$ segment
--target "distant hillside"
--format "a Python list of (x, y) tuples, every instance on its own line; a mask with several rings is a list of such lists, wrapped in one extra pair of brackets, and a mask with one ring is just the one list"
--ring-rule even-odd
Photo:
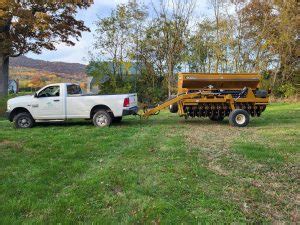
[(85, 70), (86, 66), (82, 64), (76, 63), (55, 62), (51, 62), (47, 61), (32, 59), (25, 56), (21, 56), (19, 57), (10, 59), (10, 66), (13, 67), (27, 67), (50, 72), (54, 73), (75, 74), (85, 74)]
[(10, 71), (9, 78), (14, 80), (19, 79), (20, 88), (38, 88), (48, 84), (60, 82), (86, 83), (87, 80), (85, 70), (86, 66), (82, 64), (76, 63), (54, 62), (39, 60), (32, 59), (24, 56), (19, 57), (10, 59)]

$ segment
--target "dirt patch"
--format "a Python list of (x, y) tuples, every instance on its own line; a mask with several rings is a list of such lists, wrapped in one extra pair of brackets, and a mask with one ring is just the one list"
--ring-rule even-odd
[(261, 163), (254, 160), (250, 160), (234, 152), (232, 148), (237, 138), (242, 139), (246, 137), (246, 141), (252, 143), (260, 143), (265, 145), (269, 148), (273, 148), (277, 144), (270, 140), (266, 140), (261, 136), (259, 128), (250, 127), (242, 129), (236, 128), (223, 124), (216, 124), (205, 120), (204, 125), (199, 124), (187, 123), (184, 135), (188, 146), (189, 151), (198, 151), (198, 155), (201, 166), (219, 175), (228, 177), (233, 183), (229, 186), (224, 188), (224, 199), (235, 202), (239, 205), (241, 210), (250, 221), (258, 221), (258, 218), (266, 218), (273, 222), (289, 221), (293, 222), (299, 218), (299, 212), (297, 208), (299, 205), (299, 195), (297, 199), (297, 176), (299, 168), (290, 163), (285, 163), (282, 165), (271, 165), (267, 163)]
[[(212, 123), (207, 122), (202, 127), (199, 123), (196, 127), (194, 123), (187, 123), (186, 127), (185, 138), (190, 150), (195, 148), (200, 150), (198, 156), (200, 158), (204, 158), (205, 160), (204, 166), (211, 170), (220, 175), (228, 175), (235, 171), (233, 171), (229, 168), (232, 166), (226, 166), (221, 162), (225, 159), (228, 161), (234, 161), (244, 167), (249, 165), (249, 162), (239, 155), (233, 153), (230, 149), (234, 140), (239, 137), (242, 133), (246, 132), (247, 128), (245, 129), (234, 128), (229, 126), (226, 124), (219, 124), (211, 122)], [(259, 167), (259, 164), (255, 165)]]
[(4, 149), (11, 148), (15, 150), (20, 150), (22, 146), (20, 143), (13, 142), (8, 140), (2, 140), (4, 141), (0, 141), (0, 149)]

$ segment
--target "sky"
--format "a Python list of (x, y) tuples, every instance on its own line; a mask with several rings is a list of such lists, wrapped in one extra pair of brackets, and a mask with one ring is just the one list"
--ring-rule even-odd
[[(73, 63), (77, 63), (88, 64), (89, 60), (89, 51), (93, 52), (92, 43), (93, 45), (93, 34), (95, 30), (95, 22), (100, 18), (106, 17), (110, 15), (112, 9), (113, 9), (119, 4), (128, 2), (128, 0), (94, 0), (94, 4), (85, 10), (79, 10), (76, 18), (84, 21), (86, 26), (90, 28), (91, 32), (82, 32), (82, 36), (79, 40), (75, 42), (75, 46), (68, 46), (64, 44), (59, 44), (55, 46), (57, 50), (53, 51), (45, 50), (40, 54), (27, 53), (26, 56), (31, 58), (49, 61), (57, 61)], [(207, 5), (206, 0), (196, 0), (197, 4), (195, 11), (195, 17), (206, 14), (209, 10)], [(143, 0), (146, 5), (151, 3), (151, 1), (155, 4), (159, 2), (159, 0)]]

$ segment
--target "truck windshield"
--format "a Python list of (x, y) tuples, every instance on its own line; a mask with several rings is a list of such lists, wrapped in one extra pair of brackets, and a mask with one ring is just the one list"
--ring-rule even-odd
[(67, 92), (68, 96), (73, 95), (81, 95), (82, 93), (82, 91), (79, 85), (71, 84), (73, 85), (67, 85)]

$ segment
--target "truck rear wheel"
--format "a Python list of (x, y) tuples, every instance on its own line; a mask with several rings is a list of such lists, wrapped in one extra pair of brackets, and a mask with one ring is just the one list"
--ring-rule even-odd
[(93, 124), (97, 127), (101, 127), (110, 126), (111, 122), (112, 122), (112, 118), (108, 112), (104, 110), (100, 110), (96, 112), (93, 117)]
[(32, 128), (34, 124), (35, 121), (34, 120), (30, 114), (26, 112), (22, 112), (24, 113), (19, 113), (16, 115), (15, 115), (13, 119), (14, 125), (17, 128), (23, 128), (21, 129), (28, 128)]
[(248, 112), (242, 109), (234, 109), (229, 115), (229, 122), (231, 126), (242, 127), (243, 127), (247, 126), (250, 120), (250, 116)]

